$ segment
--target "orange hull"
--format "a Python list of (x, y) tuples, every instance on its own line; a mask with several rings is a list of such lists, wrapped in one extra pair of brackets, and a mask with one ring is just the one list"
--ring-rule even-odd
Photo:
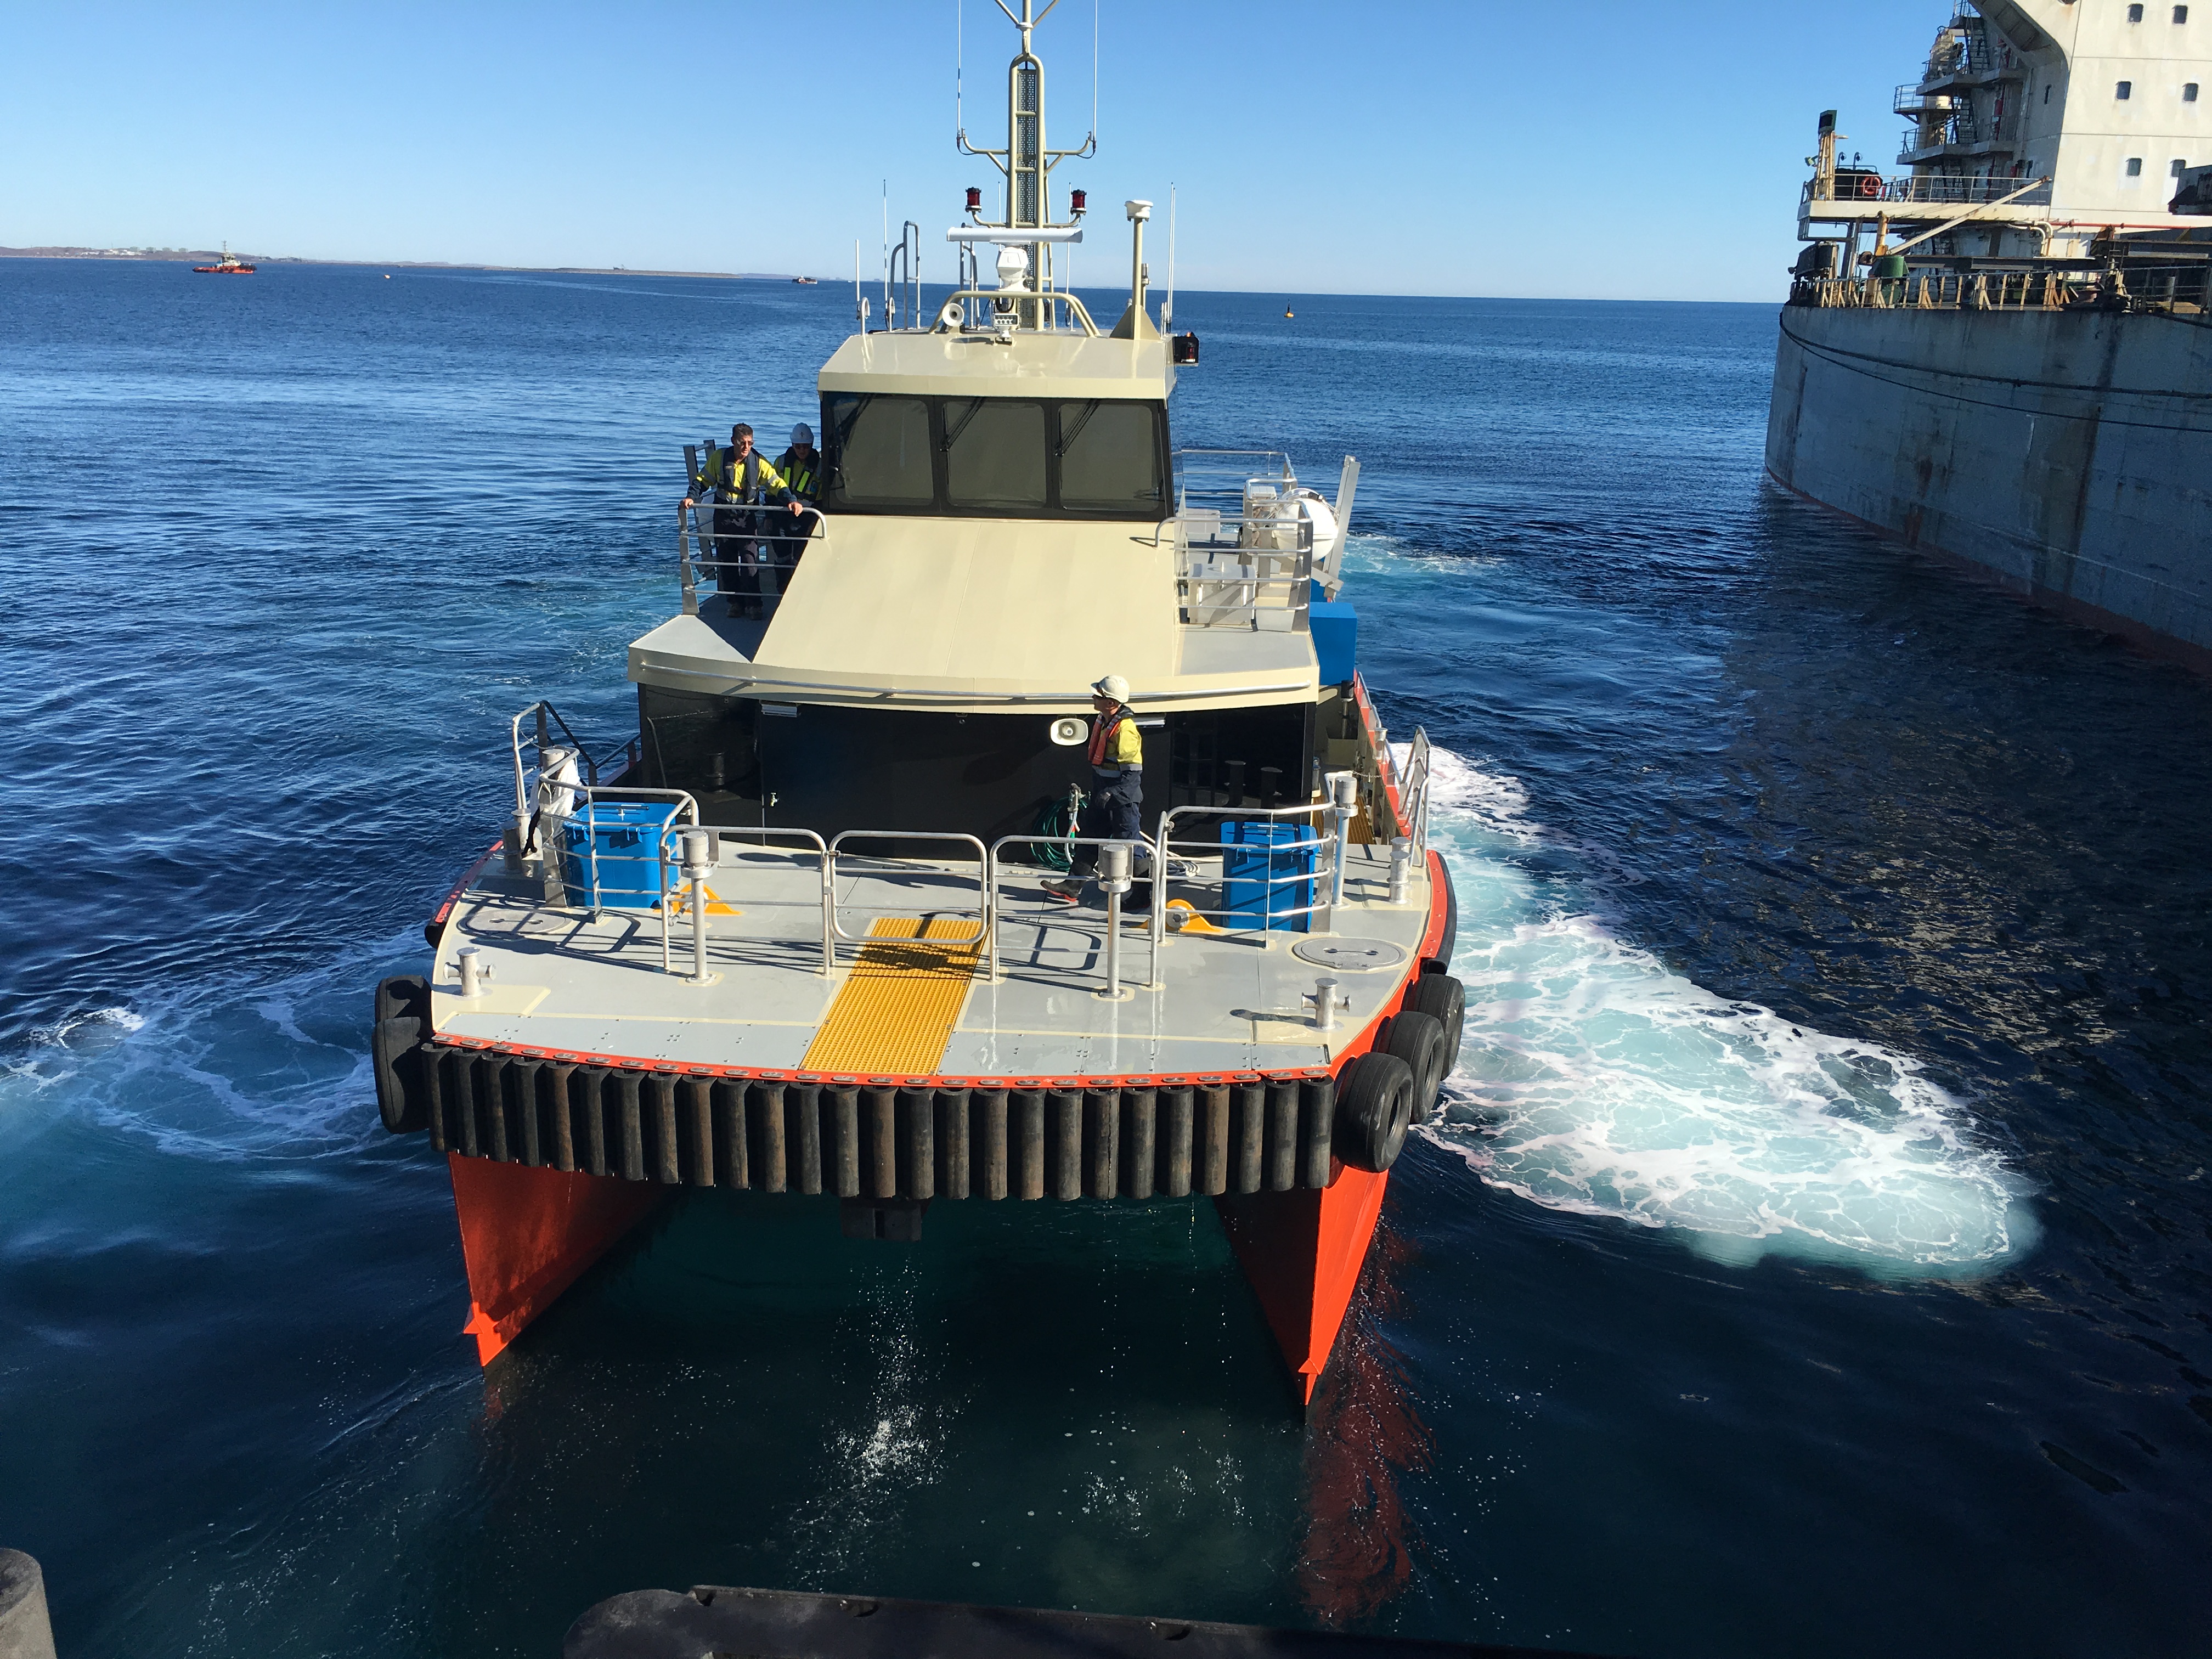
[(480, 1363), (486, 1365), (658, 1202), (665, 1189), (649, 1183), (469, 1158), (455, 1153), (448, 1158), (471, 1293), (471, 1315), (464, 1331), (477, 1338)]
[(1345, 1167), (1335, 1182), (1325, 1189), (1215, 1199), (1224, 1229), (1289, 1366), (1301, 1407), (1310, 1407), (1343, 1325), (1379, 1216), (1389, 1176)]

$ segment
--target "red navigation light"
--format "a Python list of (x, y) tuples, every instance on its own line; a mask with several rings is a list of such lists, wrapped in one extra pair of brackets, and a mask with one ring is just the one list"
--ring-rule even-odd
[(966, 210), (970, 212), (981, 211), (981, 191), (980, 187), (970, 186), (966, 189)]
[(1075, 215), (1080, 215), (1085, 211), (1087, 197), (1085, 190), (1075, 189), (1071, 191), (1070, 198), (1071, 210)]

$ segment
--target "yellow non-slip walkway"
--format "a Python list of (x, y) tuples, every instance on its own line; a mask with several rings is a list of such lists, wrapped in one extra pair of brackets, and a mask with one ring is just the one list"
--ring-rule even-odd
[(881, 917), (873, 923), (869, 937), (800, 1064), (810, 1072), (927, 1075), (938, 1070), (981, 956), (981, 923), (972, 919), (932, 919)]

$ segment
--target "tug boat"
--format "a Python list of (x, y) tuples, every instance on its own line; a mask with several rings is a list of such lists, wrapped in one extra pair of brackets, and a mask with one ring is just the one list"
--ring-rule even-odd
[[(713, 1187), (815, 1194), (847, 1237), (917, 1243), (932, 1203), (1212, 1201), (1285, 1358), (1298, 1402), (1310, 1405), (1344, 1321), (1407, 1127), (1426, 1117), (1458, 1050), (1465, 993), (1449, 972), (1455, 907), (1443, 863), (1427, 846), (1428, 739), (1393, 746), (1363, 684), (1341, 569), (1358, 467), (1347, 457), (1332, 501), (1274, 453), (1173, 450), (1169, 400), (1198, 343), (1152, 314), (1142, 240), (1151, 204), (1128, 201), (1133, 275), (1125, 313), (1106, 331), (1054, 276), (1054, 250), (1082, 240), (1085, 192), (1053, 218), (1051, 172), (1079, 151), (1048, 150), (1030, 0), (1024, 0), (1004, 149), (979, 150), (1006, 178), (1004, 216), (987, 222), (978, 190), (953, 228), (962, 285), (916, 326), (848, 337), (818, 373), (825, 482), (818, 510), (685, 504), (675, 548), (681, 611), (629, 646), (639, 727), (597, 752), (542, 700), (511, 720), (512, 816), (426, 926), (431, 964), (377, 988), (373, 1067), (385, 1127), (426, 1136), (451, 1170), (479, 1359), (488, 1365), (623, 1233), (676, 1191)], [(1142, 840), (1113, 842), (1086, 819), (1094, 684), (1120, 675), (1143, 738)]]
[(257, 273), (257, 265), (243, 261), (230, 254), (225, 242), (218, 262), (215, 264), (192, 267), (196, 274), (249, 275)]

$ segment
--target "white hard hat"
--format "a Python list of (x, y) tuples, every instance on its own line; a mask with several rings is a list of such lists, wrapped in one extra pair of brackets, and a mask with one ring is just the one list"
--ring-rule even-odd
[(792, 431), (790, 441), (794, 446), (803, 445), (812, 446), (813, 434), (810, 427), (803, 422), (795, 425)]
[(1116, 674), (1109, 674), (1093, 683), (1092, 690), (1117, 702), (1127, 702), (1130, 695), (1129, 683), (1125, 678)]

